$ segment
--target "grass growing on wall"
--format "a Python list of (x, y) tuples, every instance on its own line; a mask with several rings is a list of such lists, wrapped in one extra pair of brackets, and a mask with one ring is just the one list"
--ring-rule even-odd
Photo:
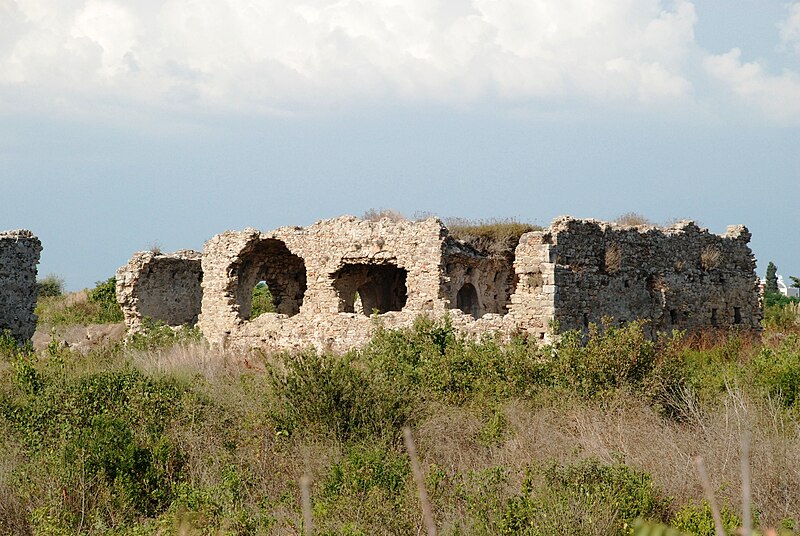
[(791, 532), (800, 518), (800, 427), (800, 328), (768, 328), (761, 342), (735, 333), (689, 338), (676, 334), (655, 342), (645, 339), (640, 323), (594, 330), (587, 341), (572, 333), (551, 347), (522, 339), (469, 341), (458, 336), (448, 324), (420, 319), (410, 330), (380, 331), (366, 348), (340, 355), (313, 352), (260, 356), (225, 353), (204, 346), (195, 329), (175, 332), (153, 325), (133, 343), (99, 350), (85, 357), (54, 345), (39, 353), (0, 337), (0, 496), (0, 534), (302, 534), (299, 477), (311, 476), (311, 505), (316, 534), (415, 534), (422, 530), (422, 518), (401, 430), (406, 424), (413, 429), (439, 534), (455, 535), (647, 534), (644, 528), (671, 525), (675, 534), (713, 534), (710, 518), (691, 459), (703, 454), (728, 527), (741, 525), (738, 450), (743, 432), (752, 437), (753, 506), (757, 525)]

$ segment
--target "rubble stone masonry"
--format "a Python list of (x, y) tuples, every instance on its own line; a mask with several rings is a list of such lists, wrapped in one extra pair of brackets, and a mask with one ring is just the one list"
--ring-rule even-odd
[[(517, 333), (548, 341), (554, 330), (583, 329), (608, 317), (616, 325), (643, 318), (651, 335), (664, 330), (739, 326), (744, 329), (758, 329), (761, 315), (754, 258), (748, 246), (750, 234), (744, 226), (730, 227), (724, 236), (715, 235), (687, 220), (668, 228), (632, 227), (567, 217), (556, 218), (548, 229), (523, 234), (513, 254), (495, 255), (479, 251), (451, 237), (443, 223), (434, 217), (423, 221), (366, 220), (345, 216), (302, 227), (284, 227), (267, 233), (254, 229), (224, 232), (207, 241), (202, 254), (163, 256), (141, 253), (118, 272), (118, 293), (128, 326), (135, 329), (146, 315), (174, 325), (196, 321), (210, 343), (226, 347), (298, 350), (309, 346), (341, 352), (367, 343), (378, 327), (393, 328), (411, 326), (418, 316), (449, 317), (455, 329), (472, 336), (495, 332), (506, 338)], [(275, 312), (250, 318), (253, 288), (262, 281), (272, 293)]]
[(7, 330), (20, 342), (25, 342), (33, 336), (36, 326), (36, 318), (34, 311), (37, 299), (37, 267), (42, 249), (39, 239), (27, 230), (0, 231), (0, 332)]

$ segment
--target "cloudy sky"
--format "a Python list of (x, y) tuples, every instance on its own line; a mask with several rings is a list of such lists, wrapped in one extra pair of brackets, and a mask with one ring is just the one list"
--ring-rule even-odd
[(785, 275), (800, 275), (800, 212), (797, 207), (800, 178), (800, 2), (761, 0), (347, 0), (0, 0), (0, 229), (31, 228), (45, 243), (40, 272), (63, 275), (72, 290), (108, 277), (137, 250), (196, 248), (216, 233), (250, 226), (267, 229), (376, 208), (472, 218), (512, 217), (545, 225), (558, 214), (609, 219), (633, 210), (659, 222), (691, 217), (717, 233), (734, 222), (749, 225), (761, 273), (771, 259)]

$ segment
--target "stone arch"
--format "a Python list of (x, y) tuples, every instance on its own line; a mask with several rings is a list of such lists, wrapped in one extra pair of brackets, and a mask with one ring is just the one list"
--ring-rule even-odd
[[(339, 312), (361, 313), (369, 317), (374, 312), (381, 314), (391, 311), (401, 311), (407, 302), (407, 289), (406, 285), (407, 271), (392, 263), (375, 264), (351, 263), (343, 266), (333, 274), (333, 284), (339, 298)], [(358, 303), (359, 310), (355, 310)]]
[(307, 286), (306, 268), (304, 260), (290, 251), (284, 242), (277, 239), (267, 238), (259, 241), (242, 256), (237, 269), (237, 285), (235, 294), (239, 317), (248, 321), (251, 317), (251, 306), (253, 291), (256, 285), (263, 280), (269, 288), (276, 313), (292, 316), (299, 313)]
[(457, 293), (456, 302), (457, 308), (465, 313), (470, 315), (477, 319), (480, 317), (480, 305), (477, 291), (473, 284), (469, 283), (465, 283)]

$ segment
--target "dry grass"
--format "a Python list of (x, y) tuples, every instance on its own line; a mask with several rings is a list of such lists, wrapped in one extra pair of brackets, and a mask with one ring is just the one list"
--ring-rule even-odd
[(528, 223), (520, 222), (512, 218), (506, 219), (470, 220), (463, 218), (450, 217), (443, 220), (451, 236), (468, 244), (478, 250), (488, 254), (503, 255), (512, 254), (519, 242), (520, 237), (527, 232), (541, 230), (540, 226)]
[(622, 265), (622, 249), (618, 244), (612, 243), (606, 247), (604, 258), (604, 272), (608, 274), (613, 274), (619, 271)]
[(633, 227), (638, 226), (654, 226), (655, 224), (649, 219), (645, 216), (641, 214), (634, 212), (628, 212), (621, 215), (614, 220), (614, 222), (620, 225)]
[[(619, 397), (601, 404), (577, 400), (549, 400), (534, 406), (520, 401), (506, 403), (502, 409), (509, 427), (502, 442), (490, 447), (481, 445), (477, 438), (481, 420), (463, 409), (442, 412), (424, 423), (419, 430), (418, 439), (424, 463), (444, 467), (450, 474), (464, 474), (501, 466), (511, 470), (508, 492), (518, 488), (526, 467), (554, 460), (568, 464), (591, 456), (609, 464), (621, 460), (630, 466), (649, 472), (664, 495), (674, 497), (678, 505), (694, 500), (699, 503), (704, 494), (692, 459), (700, 454), (705, 459), (716, 495), (738, 506), (741, 481), (740, 452), (742, 434), (751, 433), (752, 499), (759, 512), (762, 525), (776, 526), (782, 518), (800, 518), (800, 434), (792, 417), (775, 402), (752, 400), (731, 386), (718, 407), (701, 409), (696, 406), (687, 410), (685, 422), (666, 421), (652, 408), (632, 398)], [(445, 514), (445, 523), (454, 523), (466, 513), (456, 510)]]
[(376, 209), (372, 208), (365, 211), (362, 216), (364, 220), (376, 222), (382, 219), (388, 219), (395, 222), (408, 220), (401, 212), (387, 208), (382, 208)]
[(721, 259), (721, 251), (717, 247), (711, 246), (707, 246), (702, 251), (700, 255), (700, 263), (703, 270), (708, 271), (719, 266)]

